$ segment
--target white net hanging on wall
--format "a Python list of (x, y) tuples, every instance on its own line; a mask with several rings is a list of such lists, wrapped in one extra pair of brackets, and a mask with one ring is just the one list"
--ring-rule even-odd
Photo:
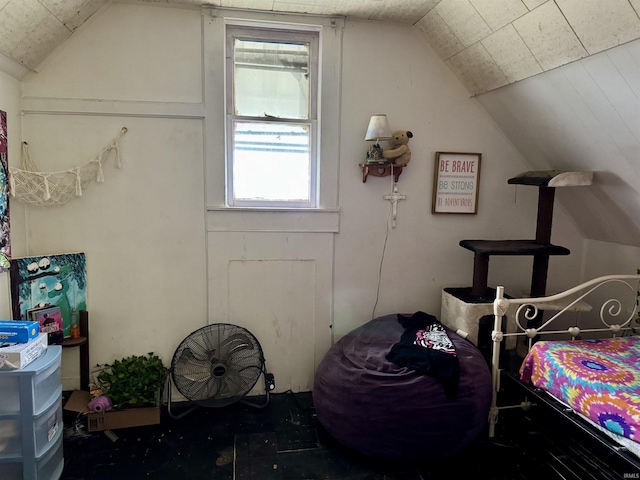
[(74, 198), (82, 195), (83, 188), (93, 180), (101, 184), (104, 180), (102, 166), (110, 157), (110, 152), (115, 151), (115, 167), (120, 169), (121, 165), (119, 146), (119, 141), (122, 135), (127, 132), (127, 128), (123, 126), (120, 132), (102, 151), (96, 158), (81, 166), (55, 172), (41, 172), (31, 158), (27, 142), (23, 142), (22, 151), (22, 168), (9, 168), (10, 174), (9, 181), (11, 196), (26, 203), (39, 206), (45, 206), (62, 205)]

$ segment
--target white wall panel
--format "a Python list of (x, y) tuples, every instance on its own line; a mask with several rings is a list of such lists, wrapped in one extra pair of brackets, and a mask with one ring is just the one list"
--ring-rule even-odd
[(265, 353), (268, 368), (276, 377), (277, 391), (307, 391), (311, 389), (315, 370), (331, 343), (331, 303), (333, 283), (333, 234), (300, 233), (228, 232), (209, 232), (208, 233), (209, 323), (232, 323), (246, 328), (256, 336)]
[(315, 315), (316, 277), (314, 260), (233, 260), (229, 262), (227, 279), (229, 292), (229, 321), (234, 324), (249, 325), (251, 330), (263, 347), (268, 371), (275, 374), (279, 390), (308, 391), (312, 390), (315, 367), (314, 357), (316, 320)]
[[(128, 355), (155, 352), (168, 364), (178, 343), (192, 331), (206, 324), (206, 267), (205, 256), (202, 121), (69, 115), (26, 115), (23, 120), (25, 137), (29, 142), (33, 157), (43, 170), (54, 170), (81, 164), (94, 158), (124, 124), (129, 130), (121, 139), (122, 169), (114, 168), (112, 159), (103, 167), (105, 183), (91, 183), (83, 191), (83, 195), (60, 207), (29, 207), (27, 214), (27, 255), (85, 252), (87, 260), (87, 301), (89, 312), (91, 339), (91, 364), (108, 363)], [(72, 378), (77, 370), (77, 361), (64, 361), (64, 378)]]
[(585, 248), (584, 252), (586, 265), (584, 277), (585, 281), (598, 276), (614, 274), (636, 274), (640, 266), (640, 248), (631, 246), (622, 246), (616, 243), (604, 242), (593, 240), (585, 240)]

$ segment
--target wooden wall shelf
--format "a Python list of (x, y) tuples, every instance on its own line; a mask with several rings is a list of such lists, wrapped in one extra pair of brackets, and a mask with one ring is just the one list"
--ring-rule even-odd
[(394, 182), (398, 182), (399, 177), (402, 172), (404, 167), (389, 163), (362, 163), (358, 165), (363, 169), (363, 183), (367, 183), (366, 182), (368, 175), (379, 177), (383, 177), (390, 176), (392, 173), (394, 177)]

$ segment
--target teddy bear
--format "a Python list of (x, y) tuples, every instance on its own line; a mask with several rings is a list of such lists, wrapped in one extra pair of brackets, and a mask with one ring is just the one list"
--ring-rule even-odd
[(392, 133), (392, 137), (388, 141), (390, 147), (391, 148), (383, 151), (383, 157), (398, 166), (405, 166), (409, 163), (411, 156), (411, 152), (408, 146), (409, 139), (413, 137), (412, 131), (397, 130)]

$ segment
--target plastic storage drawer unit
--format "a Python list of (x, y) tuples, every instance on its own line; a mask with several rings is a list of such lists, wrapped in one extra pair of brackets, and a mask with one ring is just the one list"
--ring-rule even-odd
[(24, 368), (18, 370), (0, 371), (0, 450), (0, 477), (4, 480), (54, 480), (60, 477), (64, 463), (62, 445), (62, 435), (63, 427), (61, 397), (62, 389), (60, 372), (61, 346), (49, 346), (42, 356)]
[(26, 479), (49, 480), (55, 480), (60, 478), (62, 474), (64, 466), (63, 447), (63, 436), (60, 434), (50, 450), (46, 454), (34, 461), (30, 462), (14, 460), (0, 464), (0, 472), (2, 472), (2, 480), (21, 480)]
[(2, 395), (0, 399), (0, 415), (22, 413), (34, 415), (41, 413), (50, 403), (51, 397), (57, 395), (62, 388), (60, 367), (61, 361), (61, 346), (49, 346), (42, 356), (22, 369), (14, 370), (0, 371), (0, 391)]

